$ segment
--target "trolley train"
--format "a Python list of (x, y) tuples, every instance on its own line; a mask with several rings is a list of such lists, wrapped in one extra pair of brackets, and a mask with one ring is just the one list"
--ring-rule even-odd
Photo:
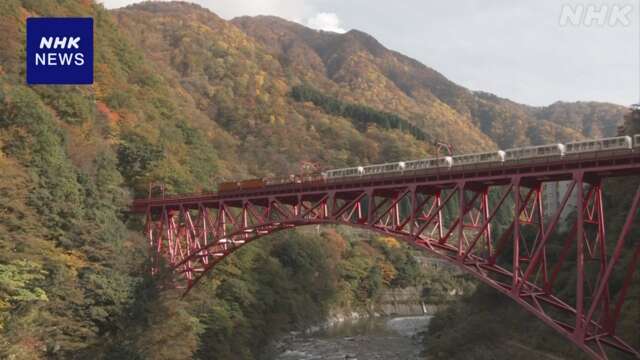
[(392, 175), (417, 173), (429, 170), (440, 171), (448, 171), (453, 168), (473, 168), (499, 166), (506, 164), (513, 164), (521, 162), (533, 162), (546, 161), (561, 158), (584, 158), (615, 154), (633, 151), (640, 151), (640, 133), (633, 136), (621, 136), (554, 144), (507, 149), (489, 152), (413, 160), (327, 170), (315, 175), (292, 175), (281, 178), (268, 178), (219, 183), (218, 192), (222, 193), (245, 190), (253, 190), (271, 186), (289, 184), (305, 184), (333, 182), (339, 180), (359, 177)]

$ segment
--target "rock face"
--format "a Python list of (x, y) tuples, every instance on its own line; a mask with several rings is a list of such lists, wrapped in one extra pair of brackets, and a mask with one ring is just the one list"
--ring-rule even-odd
[[(412, 287), (389, 289), (384, 290), (381, 295), (369, 308), (356, 310), (333, 309), (322, 324), (308, 328), (306, 332), (312, 333), (321, 329), (334, 327), (344, 322), (357, 321), (373, 317), (405, 316), (432, 315), (442, 308), (440, 305), (428, 304), (423, 301), (422, 294), (429, 289), (419, 286), (416, 287)], [(458, 289), (453, 289), (452, 295), (462, 295), (462, 292)]]
[(375, 312), (384, 315), (403, 316), (420, 314), (431, 315), (435, 313), (439, 307), (434, 305), (426, 304), (422, 301), (423, 287), (408, 287), (401, 289), (391, 289), (385, 290), (380, 298), (374, 306)]

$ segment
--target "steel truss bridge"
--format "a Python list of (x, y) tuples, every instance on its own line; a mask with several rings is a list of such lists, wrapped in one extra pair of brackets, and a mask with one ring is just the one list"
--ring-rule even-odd
[[(243, 246), (261, 237), (299, 226), (323, 224), (347, 225), (393, 236), (451, 263), (507, 296), (596, 359), (616, 357), (640, 358), (640, 352), (617, 334), (617, 329), (628, 292), (640, 259), (640, 240), (630, 238), (640, 203), (640, 186), (629, 194), (630, 202), (620, 230), (613, 237), (606, 229), (604, 194), (610, 178), (628, 178), (640, 174), (640, 153), (629, 153), (596, 158), (553, 159), (485, 168), (456, 168), (411, 175), (403, 174), (381, 177), (355, 177), (336, 182), (288, 184), (251, 190), (142, 199), (134, 200), (132, 211), (146, 216), (145, 232), (156, 268), (163, 260), (186, 281), (187, 291), (222, 260)], [(556, 207), (544, 202), (543, 189), (547, 182), (568, 181), (568, 188)], [(563, 291), (567, 286), (575, 288), (575, 295), (567, 296)], [(630, 261), (621, 261), (623, 253), (633, 252)]]

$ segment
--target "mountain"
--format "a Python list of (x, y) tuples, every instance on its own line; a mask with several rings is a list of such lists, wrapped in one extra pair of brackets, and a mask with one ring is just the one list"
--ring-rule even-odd
[[(247, 132), (241, 121), (224, 120), (229, 108), (242, 103), (251, 128), (259, 127), (258, 123), (281, 124), (286, 121), (289, 128), (299, 121), (295, 114), (304, 114), (306, 124), (317, 116), (337, 115), (293, 101), (289, 95), (291, 88), (302, 85), (347, 103), (365, 106), (374, 110), (396, 114), (420, 129), (426, 134), (428, 142), (442, 141), (452, 143), (459, 152), (466, 152), (573, 140), (591, 136), (613, 136), (626, 108), (605, 103), (559, 103), (540, 108), (519, 104), (488, 93), (471, 91), (452, 82), (436, 71), (406, 56), (386, 48), (368, 34), (355, 30), (342, 34), (314, 30), (293, 22), (270, 16), (240, 17), (227, 22), (207, 10), (195, 5), (175, 3), (144, 3), (113, 11), (120, 26), (132, 34), (132, 40), (174, 80), (195, 98), (197, 106), (216, 123), (234, 123), (239, 127), (227, 131)], [(363, 161), (392, 161), (400, 158), (368, 155)], [(324, 164), (334, 163), (330, 156), (310, 159)]]
[(296, 23), (269, 16), (235, 18), (231, 22), (256, 39), (287, 68), (293, 73), (292, 80), (307, 83), (344, 99), (403, 115), (430, 133), (435, 138), (454, 143), (462, 151), (486, 148), (493, 142), (502, 148), (576, 139), (586, 136), (613, 136), (616, 132), (616, 125), (622, 122), (623, 107), (605, 103), (557, 103), (547, 107), (537, 108), (516, 103), (488, 93), (470, 91), (450, 81), (441, 74), (415, 60), (384, 47), (371, 36), (356, 30), (341, 34), (313, 30)]

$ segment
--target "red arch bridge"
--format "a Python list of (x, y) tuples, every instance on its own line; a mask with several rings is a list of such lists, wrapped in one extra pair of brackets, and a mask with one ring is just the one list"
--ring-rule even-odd
[[(635, 152), (596, 158), (553, 160), (480, 168), (475, 167), (388, 176), (344, 178), (340, 181), (276, 185), (252, 190), (141, 199), (135, 200), (131, 211), (146, 215), (145, 233), (155, 262), (161, 257), (187, 281), (187, 292), (210, 269), (238, 249), (256, 239), (283, 230), (305, 225), (340, 224), (362, 228), (393, 236), (450, 262), (512, 299), (596, 359), (619, 357), (640, 358), (640, 352), (630, 344), (640, 332), (623, 339), (616, 331), (630, 303), (625, 306), (640, 256), (640, 241), (630, 238), (640, 202), (640, 187), (631, 191), (623, 207), (626, 212), (615, 219), (605, 216), (606, 188), (629, 183), (634, 175), (640, 175), (640, 155)], [(558, 182), (566, 183), (566, 190), (553, 202), (546, 199), (548, 185)], [(607, 223), (617, 223), (615, 234), (610, 233)], [(566, 295), (568, 287), (575, 290)]]

